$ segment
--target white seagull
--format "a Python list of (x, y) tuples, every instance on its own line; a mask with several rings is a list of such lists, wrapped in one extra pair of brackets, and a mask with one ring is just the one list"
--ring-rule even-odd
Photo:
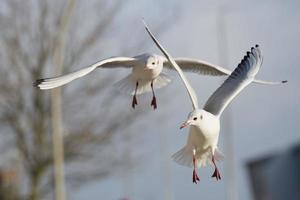
[(184, 83), (192, 102), (193, 111), (189, 113), (188, 118), (179, 128), (190, 126), (187, 144), (180, 150), (171, 157), (178, 163), (182, 165), (194, 167), (193, 174), (193, 182), (196, 183), (200, 180), (196, 172), (196, 168), (203, 166), (209, 163), (213, 165), (215, 169), (212, 176), (219, 180), (221, 179), (220, 173), (218, 169), (215, 161), (221, 161), (224, 155), (219, 151), (217, 146), (218, 142), (220, 127), (220, 116), (229, 103), (247, 86), (253, 81), (263, 62), (263, 58), (258, 45), (251, 48), (251, 52), (247, 52), (247, 55), (243, 58), (241, 62), (220, 87), (210, 96), (203, 109), (199, 109), (198, 104), (197, 97), (194, 90), (191, 86), (180, 68), (175, 61), (159, 43), (152, 34), (144, 21), (145, 27), (150, 36), (172, 65), (176, 70)]
[[(33, 85), (43, 90), (52, 89), (66, 84), (76, 79), (86, 75), (98, 68), (112, 68), (123, 67), (132, 69), (131, 73), (123, 79), (116, 83), (115, 86), (121, 91), (133, 95), (132, 104), (133, 109), (137, 104), (137, 100), (136, 95), (137, 95), (152, 91), (153, 96), (151, 104), (155, 110), (157, 107), (156, 99), (154, 91), (154, 87), (157, 89), (167, 85), (170, 81), (169, 77), (162, 72), (163, 67), (174, 70), (169, 61), (165, 57), (153, 54), (146, 53), (133, 57), (113, 57), (99, 61), (89, 66), (69, 74), (57, 77), (51, 78), (38, 79)], [(204, 75), (219, 76), (230, 75), (231, 71), (216, 65), (201, 60), (186, 58), (176, 58), (175, 60), (183, 71), (193, 72)], [(257, 83), (274, 85), (287, 82), (285, 81), (272, 82), (260, 80), (253, 80)]]

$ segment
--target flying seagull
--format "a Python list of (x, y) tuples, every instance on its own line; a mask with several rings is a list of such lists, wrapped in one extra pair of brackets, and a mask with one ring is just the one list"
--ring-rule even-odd
[(215, 162), (222, 160), (224, 156), (218, 149), (217, 145), (219, 136), (220, 126), (220, 116), (229, 103), (247, 86), (253, 81), (262, 64), (263, 60), (259, 45), (252, 47), (250, 52), (243, 58), (241, 62), (225, 81), (210, 97), (205, 104), (203, 109), (199, 109), (198, 104), (197, 97), (194, 90), (191, 86), (180, 68), (176, 63), (176, 62), (160, 44), (152, 34), (144, 21), (145, 27), (148, 33), (157, 46), (163, 53), (177, 72), (184, 83), (192, 103), (193, 111), (189, 113), (188, 118), (179, 128), (190, 126), (187, 144), (180, 150), (171, 157), (179, 164), (193, 167), (193, 184), (200, 180), (197, 174), (196, 169), (209, 163), (213, 165), (215, 169), (212, 176), (218, 180), (222, 179), (220, 173)]
[[(157, 108), (157, 104), (154, 89), (157, 89), (167, 85), (171, 80), (166, 74), (162, 73), (163, 67), (173, 70), (174, 69), (168, 60), (163, 56), (146, 53), (133, 57), (113, 57), (102, 60), (84, 68), (69, 74), (52, 78), (37, 79), (34, 85), (42, 90), (52, 89), (66, 84), (76, 79), (84, 76), (99, 68), (109, 68), (111, 69), (121, 67), (128, 68), (132, 70), (130, 74), (115, 84), (115, 86), (121, 91), (133, 95), (132, 104), (133, 109), (137, 104), (137, 99), (136, 95), (142, 94), (148, 92), (152, 92), (153, 97), (152, 98), (151, 105), (155, 109)], [(183, 71), (192, 72), (205, 75), (218, 76), (230, 75), (231, 71), (205, 61), (188, 58), (176, 58), (175, 60)], [(254, 80), (255, 83), (274, 85), (284, 83), (287, 81), (272, 82), (260, 80)]]

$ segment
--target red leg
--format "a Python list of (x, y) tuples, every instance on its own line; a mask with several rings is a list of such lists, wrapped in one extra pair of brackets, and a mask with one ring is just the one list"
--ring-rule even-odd
[(212, 156), (212, 161), (214, 165), (215, 169), (214, 173), (213, 173), (212, 177), (214, 177), (218, 180), (222, 180), (221, 179), (220, 173), (216, 165), (214, 156)]
[(196, 170), (197, 168), (196, 163), (196, 159), (194, 154), (193, 157), (193, 167), (194, 165), (193, 174), (193, 183), (197, 184), (197, 181), (201, 181), (200, 180), (198, 176)]
[(135, 92), (133, 96), (132, 105), (133, 110), (137, 104), (137, 100), (136, 95), (138, 87), (138, 82), (137, 80), (136, 85)]
[(154, 109), (154, 111), (157, 107), (156, 99), (153, 87), (153, 80), (151, 83), (151, 87), (153, 96), (151, 103), (151, 107), (152, 105)]

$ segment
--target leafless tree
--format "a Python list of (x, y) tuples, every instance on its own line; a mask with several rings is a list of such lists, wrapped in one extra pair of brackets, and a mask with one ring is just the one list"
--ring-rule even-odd
[[(5, 138), (1, 148), (2, 152), (16, 152), (15, 155), (19, 158), (23, 176), (20, 195), (23, 199), (34, 200), (43, 198), (52, 191), (52, 170), (53, 166), (51, 134), (50, 93), (46, 91), (40, 91), (31, 86), (35, 79), (47, 76), (53, 75), (53, 56), (60, 21), (65, 5), (65, 1), (39, 0), (24, 1), (20, 0), (1, 0), (0, 13), (0, 116), (1, 138)], [(134, 134), (129, 130), (146, 114), (145, 110), (129, 110), (129, 101), (120, 101), (116, 92), (112, 92), (111, 87), (118, 73), (114, 72), (92, 75), (88, 78), (81, 80), (79, 84), (75, 83), (63, 88), (63, 106), (65, 158), (68, 184), (80, 184), (108, 176), (120, 169), (124, 163), (123, 155), (119, 153), (122, 145), (126, 145), (122, 138), (124, 134)], [(125, 1), (106, 1), (78, 1), (70, 23), (70, 28), (67, 33), (65, 56), (63, 67), (64, 73), (77, 69), (79, 65), (90, 64), (110, 50), (117, 49), (116, 53), (123, 55), (135, 53), (142, 48), (145, 43), (144, 39), (138, 40), (130, 40), (130, 45), (118, 44), (111, 39), (118, 34), (114, 30), (121, 12), (126, 8)], [(133, 21), (138, 17), (132, 14), (128, 20), (128, 26), (134, 27)], [(161, 32), (165, 26), (158, 26), (155, 32)], [(130, 36), (143, 34), (132, 31)], [(141, 152), (136, 152), (135, 158), (140, 157)]]

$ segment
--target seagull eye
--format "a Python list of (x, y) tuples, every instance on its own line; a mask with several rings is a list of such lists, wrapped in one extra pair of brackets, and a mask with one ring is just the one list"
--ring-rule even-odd
[(194, 117), (193, 120), (196, 121), (197, 119), (197, 117)]
[(152, 62), (152, 65), (155, 65), (155, 62)]

